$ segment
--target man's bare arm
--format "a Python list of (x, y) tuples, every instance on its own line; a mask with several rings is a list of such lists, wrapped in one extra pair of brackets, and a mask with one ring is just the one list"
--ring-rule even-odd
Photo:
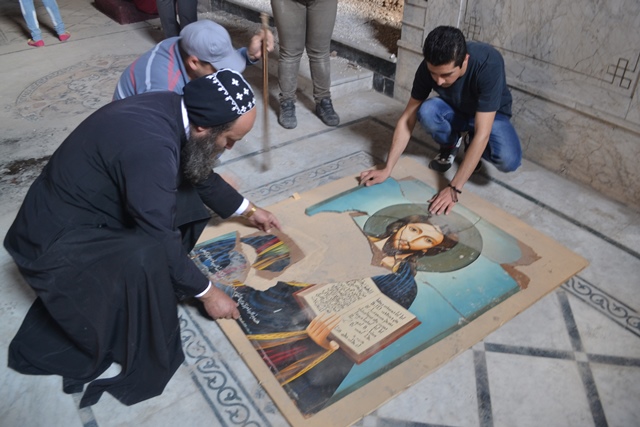
[(469, 147), (459, 168), (450, 183), (450, 186), (440, 190), (439, 193), (430, 200), (430, 212), (437, 214), (443, 213), (448, 214), (455, 204), (458, 193), (456, 189), (460, 192), (474, 171), (488, 143), (496, 112), (477, 112), (475, 118), (475, 132), (474, 137), (471, 141)]

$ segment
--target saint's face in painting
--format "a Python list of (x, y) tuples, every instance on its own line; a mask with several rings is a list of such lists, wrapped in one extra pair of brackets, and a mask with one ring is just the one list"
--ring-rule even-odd
[(388, 205), (372, 214), (360, 225), (373, 248), (372, 264), (389, 268), (395, 271), (396, 266), (402, 262), (409, 262), (416, 272), (446, 272), (459, 270), (477, 259), (482, 249), (482, 238), (474, 223), (459, 213), (453, 212), (449, 215), (436, 216), (428, 213), (428, 204), (405, 204)]
[(382, 250), (385, 256), (401, 259), (412, 254), (426, 254), (429, 250), (442, 244), (445, 239), (445, 234), (439, 226), (431, 223), (426, 216), (420, 215), (414, 215), (397, 220), (387, 228), (387, 233), (388, 237), (382, 246)]
[(435, 246), (440, 244), (444, 239), (444, 234), (440, 227), (427, 223), (409, 223), (401, 228), (393, 234), (389, 240), (393, 248), (400, 251), (424, 251)]

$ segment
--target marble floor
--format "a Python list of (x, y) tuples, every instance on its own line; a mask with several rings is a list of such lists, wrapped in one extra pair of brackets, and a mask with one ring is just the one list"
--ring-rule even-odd
[[(591, 262), (587, 268), (465, 352), (356, 423), (361, 427), (407, 426), (640, 426), (640, 404), (640, 213), (608, 200), (604, 196), (526, 161), (517, 173), (503, 174), (489, 166), (465, 188), (574, 250)], [(109, 100), (121, 69), (161, 38), (157, 20), (120, 26), (96, 10), (93, 4), (79, 0), (58, 1), (72, 38), (62, 45), (44, 24), (46, 48), (28, 48), (17, 1), (0, 0), (0, 54), (1, 60), (0, 99), (0, 231), (5, 234), (30, 183), (55, 148), (79, 122)], [(213, 426), (284, 426), (288, 424), (214, 322), (206, 322), (188, 306), (179, 308), (187, 358), (161, 396), (127, 408), (108, 395), (90, 408), (78, 409), (79, 395), (62, 394), (60, 377), (21, 376), (0, 363), (0, 426), (83, 426), (87, 427), (204, 425)], [(334, 57), (334, 104), (343, 121), (338, 128), (327, 128), (314, 116), (308, 91), (300, 93), (297, 129), (286, 131), (277, 125), (273, 108), (269, 111), (270, 169), (263, 172), (262, 117), (247, 138), (224, 157), (219, 170), (254, 201), (264, 207), (347, 175), (353, 176), (383, 159), (403, 104), (371, 90), (370, 73)], [(34, 297), (5, 251), (0, 252), (0, 360), (6, 360), (8, 346)], [(221, 13), (201, 13), (201, 18), (216, 19), (225, 25), (241, 46), (254, 25)], [(426, 165), (435, 153), (433, 142), (418, 130), (405, 154)], [(255, 87), (261, 87), (261, 70), (252, 66), (244, 74)], [(278, 93), (275, 79), (270, 80), (270, 102), (273, 107)], [(207, 374), (193, 367), (204, 359), (211, 369)]]

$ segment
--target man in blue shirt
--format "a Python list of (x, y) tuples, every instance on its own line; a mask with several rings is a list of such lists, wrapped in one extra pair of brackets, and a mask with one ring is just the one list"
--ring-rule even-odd
[(262, 43), (266, 40), (268, 52), (273, 50), (273, 34), (268, 30), (265, 35), (263, 30), (253, 36), (248, 47), (236, 50), (232, 45), (230, 37), (225, 28), (210, 20), (200, 20), (188, 25), (180, 32), (180, 36), (166, 39), (148, 51), (126, 68), (119, 80), (112, 100), (118, 100), (137, 94), (154, 91), (172, 91), (182, 95), (184, 86), (191, 80), (210, 74), (222, 69), (230, 69), (242, 73), (247, 64), (251, 65), (262, 57)]
[[(430, 211), (436, 214), (447, 213), (452, 209), (463, 186), (479, 167), (482, 158), (494, 164), (498, 170), (505, 172), (515, 171), (520, 165), (522, 156), (520, 141), (510, 121), (512, 98), (506, 83), (504, 61), (499, 52), (489, 45), (477, 42), (466, 42), (461, 31), (455, 27), (441, 26), (430, 32), (425, 41), (423, 51), (425, 59), (417, 69), (410, 98), (404, 111), (397, 123), (386, 164), (383, 169), (363, 171), (359, 177), (364, 185), (374, 185), (388, 178), (408, 143), (417, 120), (440, 146), (440, 152), (429, 164), (430, 168), (442, 173), (451, 167), (461, 145), (465, 141), (465, 157), (450, 183), (430, 200)], [(439, 96), (428, 98), (432, 90)]]

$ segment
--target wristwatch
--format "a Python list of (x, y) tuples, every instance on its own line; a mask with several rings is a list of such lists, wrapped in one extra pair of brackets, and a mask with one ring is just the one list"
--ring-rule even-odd
[(250, 206), (242, 215), (243, 216), (248, 219), (252, 217), (257, 210), (256, 206), (251, 203)]

